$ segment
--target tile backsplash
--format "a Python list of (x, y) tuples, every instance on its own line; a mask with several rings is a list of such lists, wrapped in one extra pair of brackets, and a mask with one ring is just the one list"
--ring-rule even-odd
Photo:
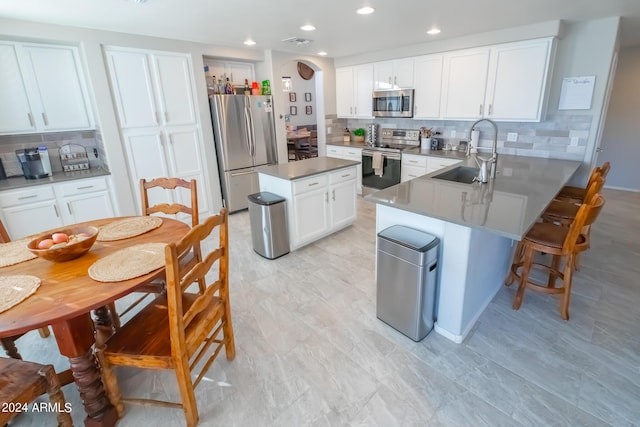
[[(591, 131), (592, 115), (556, 115), (548, 114), (544, 122), (497, 122), (498, 130), (498, 153), (537, 157), (554, 158), (572, 160), (584, 160), (587, 142)], [(440, 133), (445, 142), (454, 145), (469, 139), (469, 132), (472, 121), (393, 119), (339, 119), (334, 115), (330, 115), (326, 117), (327, 135), (327, 142), (342, 142), (342, 133), (345, 128), (353, 129), (358, 127), (367, 128), (366, 124), (373, 123), (378, 124), (379, 128), (388, 127), (414, 129), (426, 127)], [(480, 132), (480, 147), (490, 148), (493, 141), (493, 130), (489, 123), (480, 123), (477, 128)], [(507, 141), (508, 133), (517, 133), (517, 141)], [(455, 130), (455, 136), (451, 135)]]
[(57, 172), (62, 171), (62, 167), (59, 154), (59, 148), (67, 144), (75, 144), (83, 146), (87, 151), (90, 168), (102, 168), (107, 169), (106, 159), (104, 147), (101, 136), (100, 131), (73, 131), (69, 132), (63, 132), (36, 134), (12, 135), (0, 135), (0, 157), (7, 176), (17, 176), (22, 175), (22, 171), (15, 153), (16, 150), (20, 149), (44, 146), (48, 148), (52, 171)]

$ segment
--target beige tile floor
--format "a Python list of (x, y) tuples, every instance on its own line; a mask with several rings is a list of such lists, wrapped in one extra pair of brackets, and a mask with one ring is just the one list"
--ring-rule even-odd
[[(352, 227), (272, 262), (261, 258), (252, 251), (247, 212), (231, 215), (231, 298), (238, 357), (230, 363), (223, 358), (215, 363), (197, 390), (201, 426), (520, 426), (633, 426), (640, 421), (640, 194), (607, 190), (607, 204), (593, 231), (593, 249), (583, 257), (583, 267), (575, 276), (570, 322), (560, 320), (555, 298), (527, 292), (520, 311), (510, 309), (515, 288), (502, 288), (463, 344), (455, 344), (433, 332), (417, 344), (375, 318), (374, 235), (375, 210), (372, 204), (359, 200), (359, 220)], [(171, 374), (122, 370), (120, 376), (124, 393), (136, 391), (157, 397), (178, 397)], [(130, 406), (118, 426), (182, 426), (184, 421), (181, 411), (165, 408)], [(17, 341), (26, 359), (52, 362), (61, 369), (66, 362), (57, 355), (54, 339), (42, 339), (34, 332)], [(15, 426), (54, 425), (52, 414), (23, 414), (14, 421)], [(72, 384), (63, 389), (72, 406), (75, 425), (82, 425), (84, 414), (77, 391)]]

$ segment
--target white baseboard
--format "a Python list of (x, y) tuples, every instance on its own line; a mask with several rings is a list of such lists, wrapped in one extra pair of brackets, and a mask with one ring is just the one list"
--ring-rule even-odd
[(625, 187), (611, 186), (605, 185), (604, 188), (606, 189), (619, 190), (633, 192), (640, 192), (640, 189), (627, 188)]

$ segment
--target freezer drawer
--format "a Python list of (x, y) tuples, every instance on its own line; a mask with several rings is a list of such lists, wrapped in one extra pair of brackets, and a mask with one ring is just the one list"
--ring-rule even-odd
[(247, 196), (258, 191), (259, 191), (258, 176), (254, 168), (247, 168), (238, 170), (225, 172), (221, 174), (222, 186), (222, 190), (224, 202), (230, 213), (248, 208)]

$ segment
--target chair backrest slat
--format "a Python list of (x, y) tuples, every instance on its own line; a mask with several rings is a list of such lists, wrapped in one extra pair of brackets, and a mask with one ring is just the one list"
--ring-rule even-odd
[[(180, 213), (184, 213), (191, 216), (192, 227), (199, 223), (199, 219), (197, 195), (197, 186), (195, 178), (189, 181), (179, 178), (158, 178), (148, 181), (144, 179), (140, 179), (140, 184), (142, 211), (142, 215), (150, 215), (154, 213), (161, 213), (173, 215)], [(174, 190), (178, 188), (184, 188), (190, 191), (191, 207), (180, 203), (175, 203), (171, 204), (165, 203), (150, 206), (148, 192), (151, 188), (161, 188), (167, 190)]]

